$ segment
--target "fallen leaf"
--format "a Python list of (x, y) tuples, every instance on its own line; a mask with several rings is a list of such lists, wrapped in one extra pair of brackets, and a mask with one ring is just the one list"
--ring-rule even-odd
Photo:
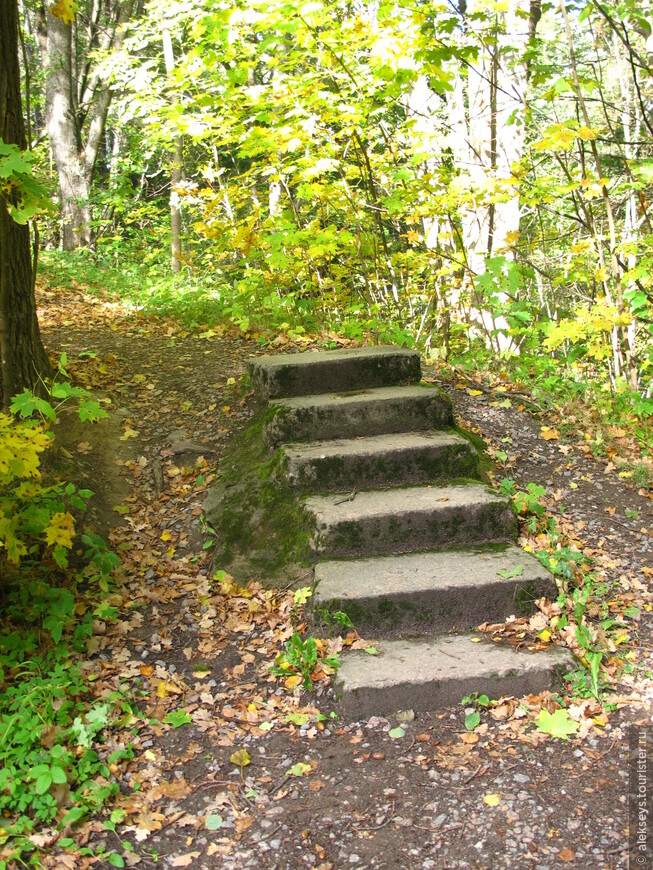
[(291, 767), (286, 771), (286, 776), (291, 776), (302, 777), (309, 774), (311, 772), (311, 768), (310, 764), (303, 763), (299, 762)]
[(499, 794), (495, 793), (490, 793), (492, 794), (487, 794), (483, 796), (483, 801), (487, 806), (494, 807), (498, 806), (500, 802), (500, 798)]
[(570, 734), (575, 734), (579, 727), (578, 723), (570, 718), (567, 710), (561, 708), (556, 710), (552, 715), (547, 709), (543, 708), (535, 721), (535, 723), (539, 731), (549, 734), (553, 737), (564, 740), (568, 740)]
[(249, 753), (244, 749), (239, 749), (234, 752), (230, 757), (230, 762), (236, 765), (242, 769), (244, 767), (250, 764), (251, 760)]
[(292, 690), (298, 686), (301, 682), (301, 677), (298, 675), (292, 675), (287, 677), (284, 683), (285, 689)]
[(201, 853), (198, 851), (193, 851), (168, 860), (172, 867), (188, 867), (193, 863), (195, 859), (199, 857)]
[(204, 825), (207, 830), (214, 831), (219, 829), (222, 827), (223, 821), (222, 817), (218, 814), (211, 814), (206, 817)]
[(237, 833), (240, 834), (252, 826), (254, 822), (254, 818), (251, 816), (241, 816), (235, 820), (235, 828)]

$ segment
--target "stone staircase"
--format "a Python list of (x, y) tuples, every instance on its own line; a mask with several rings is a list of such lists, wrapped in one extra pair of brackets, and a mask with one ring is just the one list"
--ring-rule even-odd
[(269, 401), (269, 409), (263, 435), (269, 447), (283, 449), (282, 472), (314, 519), (313, 551), (316, 559), (314, 607), (346, 611), (360, 632), (379, 639), (377, 656), (362, 651), (345, 654), (338, 676), (343, 710), (349, 716), (389, 715), (401, 709), (428, 710), (460, 703), (463, 696), (475, 691), (496, 698), (503, 695), (537, 692), (549, 687), (556, 673), (571, 667), (574, 660), (566, 650), (554, 647), (542, 653), (516, 650), (470, 632), (481, 621), (500, 621), (513, 613), (531, 613), (535, 598), (557, 594), (553, 579), (534, 558), (515, 546), (517, 528), (508, 500), (480, 482), (478, 456), (470, 442), (455, 431), (450, 398), (436, 387), (419, 385), (420, 363), (418, 352), (386, 346), (360, 349), (256, 357), (248, 364), (256, 391)]

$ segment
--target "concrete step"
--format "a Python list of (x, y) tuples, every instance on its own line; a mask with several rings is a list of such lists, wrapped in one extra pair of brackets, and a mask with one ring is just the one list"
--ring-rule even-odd
[(499, 548), (419, 553), (350, 560), (335, 560), (318, 563), (315, 569), (315, 592), (312, 600), (317, 613), (322, 608), (345, 611), (358, 630), (365, 635), (392, 637), (402, 633), (459, 631), (473, 628), (484, 621), (503, 621), (509, 614), (522, 615), (532, 613), (534, 601), (543, 596), (554, 598), (558, 592), (552, 576), (535, 558), (514, 545)]
[(457, 434), (446, 432), (404, 432), (367, 437), (285, 445), (284, 450), (285, 457), (284, 472), (286, 480), (294, 486), (322, 491), (351, 489), (355, 486), (361, 488), (406, 483), (423, 483), (455, 478), (479, 478), (478, 455), (468, 441)]
[(248, 367), (255, 390), (264, 398), (288, 397), (337, 391), (355, 390), (409, 383), (420, 379), (420, 359), (418, 351), (390, 346), (375, 346), (362, 348), (256, 357), (248, 360)]
[(402, 432), (448, 428), (454, 425), (451, 399), (439, 388), (422, 386), (402, 387), (395, 386), (353, 392), (321, 394), (275, 400), (269, 406), (276, 414), (265, 426), (264, 437), (268, 446), (275, 447), (282, 443), (328, 440)]
[(343, 494), (312, 496), (303, 501), (306, 507), (314, 516), (316, 527), (313, 543), (314, 553), (326, 557), (393, 554), (437, 548), (507, 542), (516, 539), (516, 522), (508, 501), (480, 483), (454, 486), (428, 486), (366, 491)]
[(551, 647), (548, 651), (534, 652), (519, 650), (473, 635), (453, 635), (430, 640), (391, 640), (377, 643), (378, 655), (374, 656), (360, 650), (343, 655), (336, 690), (340, 694), (343, 711), (348, 718), (356, 720), (375, 715), (391, 715), (399, 710), (411, 709), (418, 712), (459, 705), (463, 697), (473, 692), (488, 695), (492, 701), (506, 695), (521, 696), (530, 693), (537, 693), (550, 687), (561, 674), (574, 668), (574, 659), (569, 651), (560, 647)]

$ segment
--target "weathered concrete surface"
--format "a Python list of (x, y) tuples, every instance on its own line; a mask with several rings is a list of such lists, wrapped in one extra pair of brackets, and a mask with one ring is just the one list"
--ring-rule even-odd
[(322, 394), (282, 399), (272, 402), (270, 407), (277, 412), (265, 427), (264, 436), (268, 446), (275, 447), (282, 443), (349, 438), (410, 431), (449, 428), (454, 424), (451, 400), (444, 392), (435, 387), (416, 386), (412, 387), (387, 387), (356, 392)]
[(247, 363), (255, 390), (265, 398), (288, 397), (335, 391), (347, 391), (394, 385), (420, 380), (420, 360), (418, 351), (389, 346), (375, 346), (362, 348), (257, 357), (251, 358)]
[(574, 662), (571, 652), (559, 647), (537, 652), (517, 651), (506, 645), (500, 645), (484, 638), (472, 643), (473, 635), (456, 635), (430, 640), (406, 640), (384, 641), (377, 644), (379, 655), (374, 657), (363, 651), (344, 655), (338, 674), (338, 687), (345, 715), (355, 720), (373, 715), (391, 715), (398, 710), (411, 709), (417, 712), (458, 705), (464, 696), (474, 692), (487, 694), (491, 700), (508, 694), (518, 696), (548, 689), (559, 670), (568, 670)]
[(532, 613), (534, 600), (543, 596), (556, 597), (557, 589), (550, 573), (533, 557), (514, 545), (502, 548), (419, 553), (318, 563), (315, 569), (315, 592), (312, 600), (316, 609), (341, 610), (347, 613), (357, 628), (373, 635), (395, 636), (400, 632), (442, 632), (471, 629), (484, 621), (502, 621), (510, 614)]
[(284, 469), (285, 478), (291, 485), (323, 491), (352, 488), (353, 482), (360, 488), (393, 484), (427, 482), (457, 478), (479, 478), (478, 454), (465, 439), (453, 433), (443, 432), (404, 432), (368, 437), (287, 445), (284, 449), (285, 460)]
[(316, 526), (313, 548), (320, 556), (346, 556), (392, 554), (444, 547), (456, 547), (489, 543), (508, 542), (516, 538), (516, 522), (507, 499), (479, 483), (455, 486), (428, 486), (354, 492), (353, 497), (341, 494), (308, 497), (303, 504), (314, 515)]

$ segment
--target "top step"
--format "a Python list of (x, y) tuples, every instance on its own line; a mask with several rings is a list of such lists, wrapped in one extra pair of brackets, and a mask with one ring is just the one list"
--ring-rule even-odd
[(255, 357), (248, 359), (248, 367), (256, 393), (265, 398), (281, 398), (314, 394), (348, 391), (395, 385), (419, 381), (421, 376), (419, 351), (390, 346), (373, 346), (369, 347)]

